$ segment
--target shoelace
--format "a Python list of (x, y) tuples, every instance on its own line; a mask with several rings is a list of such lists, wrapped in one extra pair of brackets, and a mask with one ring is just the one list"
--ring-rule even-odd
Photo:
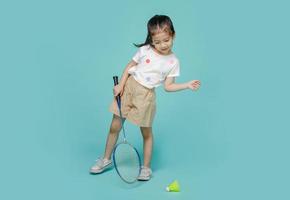
[[(99, 158), (96, 160), (96, 164), (100, 166), (100, 165), (102, 165), (102, 166), (105, 165), (105, 162), (108, 162), (109, 164), (110, 160), (106, 159), (100, 157), (100, 158)], [(101, 164), (99, 165), (99, 164)]]
[(99, 166), (103, 166), (104, 164), (104, 159), (100, 158), (99, 157), (96, 161), (96, 165)]
[(142, 166), (141, 169), (141, 174), (139, 175), (144, 176), (149, 176), (152, 172), (150, 168)]

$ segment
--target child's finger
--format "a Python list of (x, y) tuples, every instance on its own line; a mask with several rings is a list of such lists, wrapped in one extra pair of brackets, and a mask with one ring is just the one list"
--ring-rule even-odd
[(200, 82), (195, 82), (194, 85), (200, 85)]
[(114, 96), (118, 96), (119, 92), (114, 89), (113, 88), (113, 92)]

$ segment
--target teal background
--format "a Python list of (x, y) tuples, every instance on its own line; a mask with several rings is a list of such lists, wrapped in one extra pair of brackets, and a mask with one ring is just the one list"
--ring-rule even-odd
[[(290, 195), (286, 190), (289, 186), (289, 110), (289, 4), (285, 1), (264, 1), (258, 0), (232, 1), (228, 0), (180, 1), (94, 1), (90, 0), (76, 1), (55, 0), (47, 1), (28, 0), (24, 1), (0, 1), (0, 87), (1, 91), (0, 106), (0, 158), (0, 199), (87, 199), (188, 199), (203, 200), (220, 199), (224, 200), (265, 199), (289, 199)], [(162, 87), (157, 89), (157, 113), (153, 128), (155, 144), (152, 166), (155, 176), (149, 181), (129, 186), (120, 181), (115, 171), (111, 170), (101, 175), (91, 175), (87, 172), (96, 158), (103, 153), (106, 138), (112, 116), (107, 110), (112, 98), (112, 76), (116, 74), (120, 76), (124, 68), (136, 51), (132, 44), (143, 42), (146, 36), (146, 22), (155, 14), (168, 14), (173, 21), (176, 31), (174, 51), (181, 61), (181, 75), (176, 82), (183, 82), (195, 79), (202, 80), (202, 87), (198, 92), (184, 91), (167, 94)], [(129, 138), (142, 152), (142, 140), (138, 127), (125, 123)], [(181, 193), (166, 193), (165, 186), (176, 179), (181, 183)]]

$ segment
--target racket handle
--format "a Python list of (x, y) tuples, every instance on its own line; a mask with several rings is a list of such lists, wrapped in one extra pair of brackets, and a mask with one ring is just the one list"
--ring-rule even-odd
[(114, 86), (118, 85), (118, 76), (113, 76), (114, 84)]
[[(121, 98), (120, 94), (116, 96), (116, 98), (119, 109), (121, 109)], [(118, 85), (118, 76), (113, 76), (114, 84), (114, 86)]]

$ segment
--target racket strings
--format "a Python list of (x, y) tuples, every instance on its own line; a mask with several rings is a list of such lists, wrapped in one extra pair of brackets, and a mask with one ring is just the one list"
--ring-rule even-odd
[(116, 148), (114, 154), (114, 160), (117, 171), (121, 178), (127, 182), (134, 182), (137, 178), (139, 176), (140, 170), (140, 158), (137, 152), (130, 144), (126, 143), (120, 143)]

